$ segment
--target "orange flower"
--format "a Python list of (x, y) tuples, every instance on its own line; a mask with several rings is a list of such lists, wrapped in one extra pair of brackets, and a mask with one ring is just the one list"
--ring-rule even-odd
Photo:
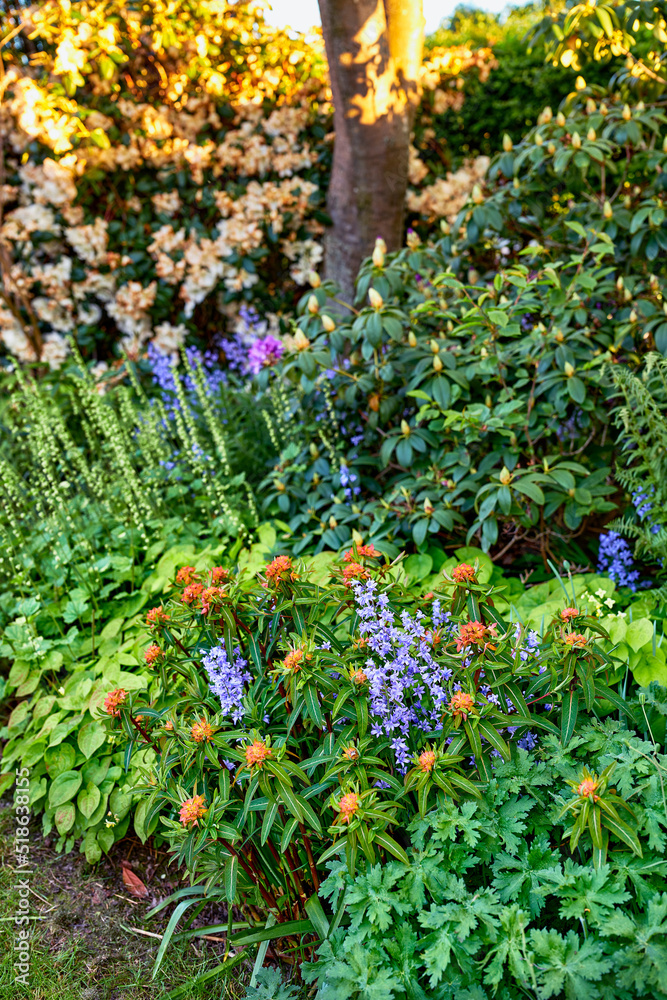
[(182, 603), (189, 605), (192, 604), (202, 593), (205, 587), (199, 582), (195, 582), (189, 584), (182, 593), (181, 599)]
[(209, 723), (205, 719), (201, 719), (193, 724), (191, 728), (191, 736), (194, 741), (199, 743), (210, 740), (213, 734), (213, 730)]
[(339, 819), (343, 822), (349, 823), (354, 815), (359, 810), (360, 804), (360, 798), (356, 793), (352, 792), (343, 795), (338, 803)]
[(272, 756), (272, 751), (262, 740), (255, 740), (246, 747), (245, 753), (246, 763), (251, 767), (255, 765), (261, 767), (264, 761)]
[(283, 666), (286, 670), (295, 672), (301, 669), (301, 662), (304, 657), (304, 651), (301, 649), (297, 649), (290, 651), (283, 662)]
[(352, 579), (367, 579), (370, 575), (368, 571), (364, 566), (357, 562), (351, 562), (343, 569), (343, 577), (345, 582), (349, 584)]
[(587, 797), (592, 797), (595, 802), (600, 797), (595, 794), (599, 783), (592, 778), (585, 778), (577, 787), (577, 791), (580, 796)]
[(104, 710), (110, 715), (116, 717), (120, 716), (120, 705), (125, 702), (128, 692), (123, 689), (115, 689), (108, 694), (104, 701)]
[(145, 661), (148, 666), (153, 666), (162, 654), (162, 649), (156, 644), (151, 644), (146, 650), (144, 655)]
[(563, 639), (566, 644), (572, 647), (585, 647), (587, 643), (587, 640), (585, 636), (579, 633), (573, 632), (565, 633), (564, 632)]
[(216, 585), (222, 582), (226, 582), (231, 577), (231, 572), (223, 567), (214, 567), (211, 571), (211, 582)]
[(165, 730), (169, 731), (173, 731), (174, 728), (173, 723), (171, 720), (167, 720), (165, 724)]
[(560, 616), (561, 620), (565, 623), (572, 619), (578, 617), (581, 613), (579, 610), (573, 607), (567, 607), (560, 612)]
[(471, 645), (484, 648), (496, 649), (496, 647), (487, 641), (490, 638), (497, 638), (497, 626), (495, 623), (489, 626), (485, 626), (483, 622), (477, 621), (466, 622), (459, 625), (459, 634), (456, 639), (457, 653)]
[(179, 812), (180, 821), (185, 826), (193, 825), (198, 826), (198, 820), (206, 814), (207, 810), (204, 795), (200, 794), (186, 800), (182, 805)]
[(146, 616), (146, 622), (149, 627), (158, 627), (165, 624), (170, 619), (170, 615), (166, 612), (162, 606), (149, 610)]
[(461, 691), (457, 691), (451, 697), (449, 705), (450, 709), (454, 715), (459, 715), (465, 720), (468, 714), (473, 710), (475, 703), (474, 697), (467, 693)]
[(350, 679), (353, 684), (360, 686), (366, 683), (368, 679), (366, 673), (360, 669), (355, 671), (350, 675)]
[(179, 569), (176, 575), (176, 583), (180, 586), (189, 586), (197, 580), (197, 572), (194, 566), (184, 566)]
[(268, 581), (275, 584), (282, 580), (289, 578), (295, 579), (296, 575), (293, 571), (292, 559), (287, 556), (278, 556), (265, 568), (265, 575)]
[[(372, 544), (364, 545), (360, 543), (357, 547), (357, 557), (362, 558), (371, 558), (378, 557), (382, 554), (376, 550)], [(350, 549), (343, 556), (345, 562), (351, 562), (355, 561), (354, 549)]]
[(476, 576), (476, 572), (474, 567), (465, 563), (461, 563), (453, 569), (452, 574), (453, 580), (458, 583), (462, 583), (475, 580)]
[(352, 762), (358, 760), (360, 756), (359, 750), (353, 745), (344, 748), (342, 752), (343, 758), (347, 760)]
[(437, 757), (435, 752), (431, 750), (424, 750), (419, 756), (419, 766), (421, 770), (428, 773), (432, 770), (436, 762)]
[(202, 614), (208, 614), (213, 605), (220, 604), (227, 595), (225, 589), (216, 586), (212, 586), (203, 590), (200, 597), (201, 607)]

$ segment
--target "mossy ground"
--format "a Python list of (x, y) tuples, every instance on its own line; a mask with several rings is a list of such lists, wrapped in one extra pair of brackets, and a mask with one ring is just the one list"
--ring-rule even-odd
[[(211, 996), (233, 1000), (243, 994), (243, 984), (249, 981), (250, 963), (238, 967), (229, 979), (216, 978), (197, 983), (197, 978), (221, 963), (225, 952), (224, 935), (213, 941), (200, 939), (171, 944), (156, 979), (150, 979), (161, 936), (169, 919), (171, 907), (148, 921), (145, 916), (151, 907), (177, 889), (181, 884), (165, 853), (130, 837), (118, 844), (97, 865), (90, 865), (77, 850), (68, 855), (57, 855), (48, 840), (43, 840), (39, 822), (31, 827), (30, 909), (34, 931), (31, 942), (29, 987), (14, 982), (15, 929), (13, 918), (18, 909), (13, 849), (13, 814), (8, 804), (0, 808), (0, 842), (2, 853), (0, 888), (0, 996), (20, 1000), (135, 1000), (163, 1000), (173, 989), (183, 988), (179, 1000), (210, 1000)], [(128, 863), (150, 892), (145, 900), (133, 898), (122, 881), (123, 863)], [(222, 922), (225, 915), (210, 908), (199, 916), (199, 926)]]

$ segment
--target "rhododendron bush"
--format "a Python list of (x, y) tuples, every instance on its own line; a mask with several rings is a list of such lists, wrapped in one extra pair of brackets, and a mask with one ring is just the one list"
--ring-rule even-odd
[[(149, 613), (147, 658), (156, 674), (149, 694), (115, 688), (104, 702), (112, 732), (124, 731), (128, 763), (134, 753), (156, 752), (155, 767), (147, 769), (145, 828), (166, 836), (178, 861), (214, 891), (224, 891), (228, 901), (249, 900), (274, 911), (280, 922), (306, 917), (305, 904), (325, 876), (327, 859), (345, 855), (351, 873), (364, 857), (370, 864), (390, 855), (406, 863), (404, 829), (416, 814), (424, 815), (438, 802), (478, 797), (500, 761), (516, 760), (520, 748), (533, 749), (550, 733), (568, 746), (579, 718), (630, 709), (612, 688), (619, 677), (617, 666), (601, 648), (607, 632), (584, 605), (561, 607), (539, 632), (511, 620), (503, 587), (479, 582), (486, 575), (480, 563), (448, 561), (432, 592), (409, 592), (400, 560), (391, 563), (360, 538), (339, 562), (323, 556), (308, 565), (280, 555), (256, 573), (218, 569), (208, 573), (182, 566), (169, 599)], [(632, 819), (613, 824), (611, 835), (637, 851)], [(608, 848), (594, 836), (600, 859)]]
[[(178, 0), (135, 7), (121, 0), (95, 0), (82, 4), (50, 0), (22, 16), (23, 31), (10, 37), (4, 51), (6, 70), (1, 86), (0, 129), (5, 153), (0, 241), (3, 282), (0, 309), (0, 338), (6, 351), (24, 361), (38, 359), (57, 369), (67, 356), (67, 338), (72, 334), (87, 357), (105, 361), (117, 347), (136, 357), (150, 342), (163, 354), (173, 355), (191, 332), (224, 355), (223, 334), (274, 337), (288, 328), (282, 318), (322, 256), (323, 209), (332, 143), (330, 94), (320, 35), (300, 37), (264, 24), (262, 2), (228, 4), (219, 0)], [(490, 49), (434, 49), (423, 68), (425, 118), (462, 103), (462, 72), (486, 76), (495, 64)], [(409, 194), (409, 207), (416, 212), (453, 218), (488, 164), (484, 159), (437, 179), (427, 195)], [(428, 161), (440, 162), (427, 126), (421, 155), (413, 153), (411, 182), (420, 186), (429, 173)], [(240, 310), (242, 304), (255, 303), (263, 321)]]

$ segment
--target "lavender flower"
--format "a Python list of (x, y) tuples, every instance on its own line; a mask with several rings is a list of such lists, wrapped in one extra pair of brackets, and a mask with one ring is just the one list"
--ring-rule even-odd
[(628, 542), (616, 532), (611, 531), (600, 536), (600, 543), (598, 559), (598, 573), (604, 573), (620, 586), (628, 586), (630, 590), (636, 591), (640, 572), (629, 569), (633, 564), (633, 558)]
[(212, 649), (201, 660), (208, 675), (210, 689), (220, 700), (222, 713), (231, 717), (234, 723), (240, 722), (244, 714), (243, 700), (244, 690), (244, 685), (252, 680), (252, 675), (247, 669), (248, 661), (241, 656), (241, 651), (238, 645), (234, 647), (232, 663), (230, 662), (225, 644)]

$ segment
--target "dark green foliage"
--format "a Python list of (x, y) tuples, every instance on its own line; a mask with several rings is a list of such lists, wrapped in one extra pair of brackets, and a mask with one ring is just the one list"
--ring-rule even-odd
[(631, 496), (634, 508), (633, 514), (610, 525), (634, 541), (636, 554), (651, 563), (660, 580), (664, 580), (667, 554), (667, 422), (664, 414), (667, 403), (667, 361), (659, 355), (653, 354), (648, 356), (642, 370), (636, 374), (624, 367), (614, 366), (610, 371), (620, 399), (617, 415), (623, 457), (619, 462), (617, 478)]
[[(510, 763), (498, 763), (481, 800), (457, 804), (449, 802), (411, 825), (410, 866), (393, 861), (350, 877), (343, 864), (331, 864), (332, 873), (320, 892), (336, 910), (344, 896), (347, 917), (319, 948), (317, 964), (305, 968), (306, 980), (319, 984), (318, 999), (353, 1000), (370, 997), (485, 1000), (492, 996), (512, 1000), (516, 997), (623, 1000), (667, 995), (664, 975), (667, 956), (667, 895), (663, 892), (667, 866), (667, 811), (662, 784), (667, 760), (644, 731), (643, 736), (610, 719), (582, 726), (566, 750), (548, 735), (535, 759), (522, 750)], [(599, 772), (613, 764), (619, 793), (632, 801), (643, 855), (637, 858), (618, 843), (605, 862), (594, 868), (586, 851), (570, 856), (557, 813), (572, 795), (566, 781), (579, 778), (583, 762)]]

